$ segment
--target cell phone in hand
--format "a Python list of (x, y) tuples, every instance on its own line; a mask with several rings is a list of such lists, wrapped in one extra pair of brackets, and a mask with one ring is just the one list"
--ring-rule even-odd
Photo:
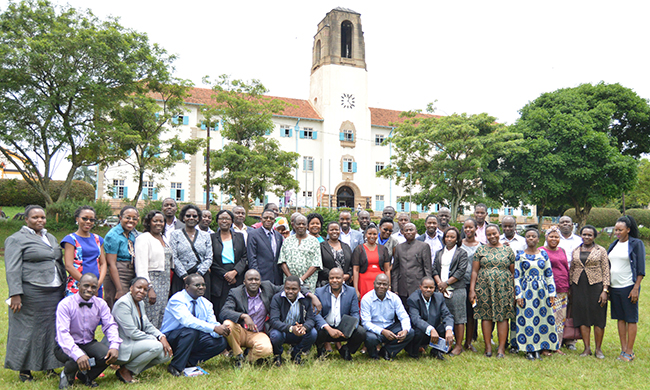
[(90, 366), (93, 367), (96, 365), (96, 361), (94, 357), (92, 357), (88, 359), (89, 363)]

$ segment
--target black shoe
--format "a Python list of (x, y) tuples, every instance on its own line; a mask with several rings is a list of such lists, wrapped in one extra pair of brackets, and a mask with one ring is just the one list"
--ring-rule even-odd
[(542, 360), (542, 357), (539, 351), (536, 351), (534, 354), (535, 358), (538, 360)]
[(280, 367), (283, 363), (283, 359), (281, 355), (275, 355), (273, 361), (274, 365), (278, 367)]
[(292, 357), (292, 360), (294, 364), (299, 365), (303, 365), (304, 363), (303, 356), (302, 358), (302, 353), (297, 353), (296, 355)]
[(65, 371), (61, 371), (60, 378), (59, 389), (66, 389), (70, 387), (71, 387), (74, 382), (74, 375), (73, 373), (72, 377), (68, 377), (65, 373)]
[(329, 354), (329, 352), (325, 350), (324, 346), (319, 346), (321, 347), (317, 347), (317, 358), (324, 358), (328, 356)]
[(383, 358), (384, 360), (391, 361), (393, 360), (391, 355), (389, 351), (383, 347), (382, 347), (379, 352), (379, 356)]
[(439, 360), (445, 361), (446, 359), (442, 353), (442, 352), (433, 348), (431, 348), (430, 352), (430, 356)]
[(170, 365), (168, 365), (167, 370), (171, 375), (175, 377), (179, 377), (182, 375), (180, 371), (174, 367)]
[(233, 358), (234, 360), (234, 367), (239, 369), (240, 367), (241, 369), (245, 361), (245, 358), (243, 354), (239, 354)]
[(19, 372), (19, 378), (21, 382), (30, 382), (34, 379), (31, 373), (32, 372), (28, 370), (24, 370)]
[(93, 380), (89, 381), (88, 381), (84, 384), (88, 387), (93, 388), (100, 386)]
[(513, 347), (509, 349), (509, 353), (513, 354), (517, 354), (518, 352), (518, 348)]
[(339, 349), (339, 353), (343, 360), (348, 361), (352, 361), (352, 356), (347, 345), (344, 345)]
[(79, 371), (76, 376), (77, 376), (77, 379), (79, 379), (80, 383), (89, 386), (88, 383), (89, 381), (86, 373)]
[(527, 352), (525, 356), (526, 358), (527, 359), (533, 361), (531, 360), (535, 360), (535, 354), (530, 352)]

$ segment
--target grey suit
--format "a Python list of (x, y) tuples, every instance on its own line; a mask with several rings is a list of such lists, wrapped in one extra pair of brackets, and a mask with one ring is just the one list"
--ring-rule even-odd
[(146, 315), (144, 301), (138, 303), (142, 316), (141, 320), (134, 300), (130, 292), (118, 300), (113, 307), (112, 314), (115, 320), (119, 326), (118, 330), (122, 343), (120, 346), (117, 364), (124, 365), (131, 371), (136, 374), (156, 365), (169, 361), (171, 357), (165, 356), (162, 343), (157, 340), (163, 335), (149, 320)]
[(393, 264), (391, 270), (391, 276), (392, 290), (401, 297), (404, 304), (409, 295), (418, 290), (421, 281), (424, 276), (432, 277), (432, 265), (430, 248), (428, 244), (414, 239), (413, 241), (400, 244), (395, 247)]
[[(465, 279), (465, 275), (468, 265), (468, 258), (467, 253), (464, 249), (457, 247), (450, 264), (449, 269), (449, 277), (454, 277), (459, 280), (451, 285), (454, 289), (464, 289), (467, 282)], [(441, 262), (441, 257), (444, 252), (444, 248), (437, 252), (432, 271), (432, 276), (440, 276), (442, 267)]]

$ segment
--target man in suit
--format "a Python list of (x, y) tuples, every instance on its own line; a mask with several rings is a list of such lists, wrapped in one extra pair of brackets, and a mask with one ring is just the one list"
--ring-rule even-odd
[(363, 234), (358, 231), (351, 229), (351, 216), (350, 212), (346, 211), (342, 211), (339, 215), (339, 219), (340, 233), (339, 239), (350, 247), (351, 251), (354, 252), (354, 250), (358, 245), (363, 244), (364, 240)]
[[(248, 355), (248, 360), (252, 362), (271, 355), (273, 351), (267, 332), (271, 329), (268, 321), (272, 297), (283, 290), (283, 286), (277, 286), (268, 281), (262, 281), (259, 272), (250, 268), (245, 274), (243, 285), (231, 290), (221, 311), (220, 320), (231, 329), (231, 334), (226, 338), (233, 352), (236, 367), (240, 367), (245, 359), (242, 348), (251, 348)], [(312, 300), (312, 305), (320, 310), (321, 304), (316, 296), (303, 287), (302, 293)]]
[(177, 206), (176, 200), (172, 198), (165, 198), (162, 203), (162, 210), (165, 220), (166, 225), (165, 230), (164, 241), (168, 242), (172, 231), (181, 229), (185, 227), (185, 224), (176, 218)]
[[(382, 218), (387, 218), (393, 220), (395, 220), (396, 212), (393, 206), (387, 206), (383, 209), (382, 214)], [(395, 226), (393, 230), (394, 233), (397, 233), (399, 230), (399, 226)]]
[(407, 305), (407, 298), (416, 290), (418, 285), (422, 278), (426, 276), (432, 277), (432, 267), (431, 250), (428, 244), (414, 239), (417, 233), (415, 224), (409, 223), (403, 227), (403, 233), (406, 240), (404, 243), (400, 244), (395, 247), (393, 264), (391, 270), (392, 291), (398, 295), (406, 307)]
[[(415, 331), (415, 334), (407, 350), (410, 356), (417, 358), (419, 355), (419, 348), (430, 343), (437, 343), (440, 335), (444, 335), (447, 346), (449, 346), (453, 340), (453, 332), (454, 320), (452, 315), (445, 303), (445, 299), (441, 293), (435, 291), (435, 281), (430, 277), (424, 277), (420, 284), (420, 288), (410, 295), (408, 299), (409, 314), (411, 322)], [(430, 355), (440, 360), (445, 360), (442, 352), (434, 348), (431, 348)]]
[(234, 215), (233, 228), (235, 232), (240, 233), (244, 236), (244, 242), (247, 243), (248, 237), (248, 231), (249, 227), (245, 225), (246, 214), (246, 210), (241, 206), (236, 206), (231, 210)]
[(270, 319), (271, 330), (269, 334), (275, 356), (274, 361), (279, 367), (282, 363), (283, 344), (287, 343), (294, 346), (291, 353), (292, 360), (297, 364), (302, 364), (302, 354), (307, 353), (316, 340), (317, 334), (311, 301), (300, 292), (300, 278), (294, 274), (286, 278), (283, 291), (274, 295), (271, 302)]
[(316, 325), (318, 330), (316, 342), (318, 356), (323, 355), (323, 344), (326, 342), (339, 341), (348, 341), (347, 344), (342, 346), (339, 350), (340, 356), (347, 361), (352, 361), (352, 356), (358, 349), (366, 338), (366, 330), (360, 324), (347, 340), (343, 333), (338, 327), (344, 314), (348, 315), (356, 318), (360, 320), (358, 299), (354, 288), (344, 284), (344, 271), (340, 268), (332, 268), (329, 273), (329, 284), (316, 289), (316, 294), (323, 306), (322, 311), (316, 315)]
[(197, 274), (189, 274), (184, 281), (184, 289), (173, 295), (168, 301), (160, 331), (165, 335), (174, 353), (172, 360), (168, 367), (168, 372), (173, 376), (178, 377), (186, 367), (197, 365), (199, 361), (205, 361), (219, 354), (225, 350), (227, 343), (224, 337), (230, 334), (230, 329), (216, 320), (211, 302), (204, 297), (206, 286), (203, 276)]
[(431, 250), (431, 254), (432, 262), (435, 257), (436, 253), (443, 248), (443, 244), (442, 239), (444, 233), (438, 227), (438, 220), (437, 216), (431, 214), (426, 217), (425, 222), (425, 226), (426, 230), (424, 234), (421, 235), (416, 238), (419, 241), (424, 242), (428, 244)]
[[(395, 355), (405, 348), (414, 336), (409, 316), (397, 295), (388, 291), (389, 285), (388, 277), (384, 274), (380, 274), (375, 278), (374, 289), (363, 296), (361, 302), (360, 315), (363, 326), (366, 330), (366, 337), (365, 344), (370, 358), (377, 359), (381, 356), (385, 360), (392, 360)], [(377, 348), (380, 343), (384, 344), (378, 355)]]
[(368, 211), (362, 210), (357, 215), (359, 226), (359, 230), (357, 230), (363, 234), (364, 233), (365, 233), (366, 228), (368, 227), (371, 221), (370, 215)]
[(395, 228), (394, 230), (393, 237), (397, 240), (399, 244), (404, 243), (406, 240), (405, 236), (403, 231), (406, 225), (406, 224), (410, 223), (410, 213), (400, 213), (397, 218), (397, 226), (398, 228), (395, 232)]
[(260, 274), (262, 281), (269, 281), (273, 284), (278, 285), (282, 285), (283, 275), (278, 260), (283, 240), (283, 236), (272, 228), (275, 220), (275, 213), (271, 210), (267, 210), (262, 213), (262, 224), (261, 228), (249, 231), (247, 246), (249, 268), (257, 270)]

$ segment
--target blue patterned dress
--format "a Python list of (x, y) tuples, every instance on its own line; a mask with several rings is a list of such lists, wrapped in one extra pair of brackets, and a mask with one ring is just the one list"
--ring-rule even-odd
[(514, 347), (518, 347), (519, 351), (532, 352), (544, 350), (558, 350), (558, 339), (555, 324), (555, 318), (549, 297), (555, 297), (556, 293), (551, 264), (547, 252), (540, 248), (540, 253), (533, 256), (520, 251), (516, 256), (514, 280), (515, 284), (515, 294), (517, 299), (524, 298), (524, 307), (522, 308), (516, 305), (516, 320), (511, 322), (511, 334), (513, 338), (510, 343)]

